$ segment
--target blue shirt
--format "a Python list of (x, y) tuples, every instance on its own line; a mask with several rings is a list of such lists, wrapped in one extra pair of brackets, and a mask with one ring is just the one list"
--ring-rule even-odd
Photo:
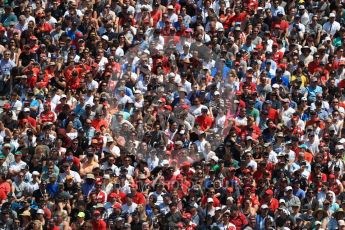
[(58, 191), (58, 184), (56, 181), (54, 184), (48, 183), (47, 185), (47, 189), (46, 187), (47, 192), (51, 197), (55, 197), (55, 196)]
[(318, 86), (314, 87), (310, 86), (307, 87), (308, 95), (308, 100), (312, 101), (316, 101), (316, 95), (320, 93), (321, 95), (322, 93), (322, 87)]
[(93, 189), (94, 191), (95, 185), (93, 182), (92, 184), (84, 183), (81, 188), (83, 194), (86, 198), (90, 193)]
[[(223, 80), (227, 78), (228, 76), (228, 72), (232, 69), (226, 65), (224, 65), (222, 71), (222, 78)], [(216, 77), (215, 76), (219, 71), (220, 70), (216, 67), (212, 69), (211, 74), (212, 77)]]
[(76, 36), (76, 35), (77, 32), (81, 33), (82, 32), (78, 30), (74, 31), (73, 31), (70, 29), (71, 30), (67, 31), (66, 35), (72, 39), (73, 40), (75, 40)]
[[(283, 85), (289, 88), (289, 79), (287, 77), (283, 76), (282, 77), (282, 85)], [(272, 78), (271, 83), (272, 85), (276, 83), (277, 83), (277, 77), (276, 76)]]

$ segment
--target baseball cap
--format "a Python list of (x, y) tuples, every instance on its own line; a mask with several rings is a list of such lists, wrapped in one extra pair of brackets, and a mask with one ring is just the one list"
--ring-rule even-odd
[(81, 218), (85, 218), (85, 213), (83, 212), (79, 212), (77, 216)]
[(285, 188), (285, 192), (292, 190), (292, 187), (290, 186), (288, 186)]

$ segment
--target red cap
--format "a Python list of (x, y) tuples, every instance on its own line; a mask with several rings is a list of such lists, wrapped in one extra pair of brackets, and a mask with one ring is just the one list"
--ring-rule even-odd
[(329, 177), (329, 179), (335, 179), (335, 175), (334, 174), (330, 174)]
[(170, 111), (172, 111), (172, 107), (169, 105), (165, 105), (164, 108)]
[(281, 25), (277, 24), (276, 23), (275, 28), (279, 28), (280, 30), (280, 26)]
[(230, 193), (231, 192), (233, 192), (233, 188), (231, 187), (229, 187), (225, 190)]
[(130, 184), (129, 187), (132, 188), (137, 188), (138, 187), (137, 184), (133, 183), (134, 184)]
[(96, 181), (96, 185), (102, 185), (102, 181)]
[(184, 226), (185, 225), (181, 222), (179, 222), (179, 224), (178, 222), (176, 226), (180, 228), (183, 228)]
[(101, 214), (100, 211), (96, 210), (93, 212), (93, 215), (100, 215)]
[(190, 167), (191, 166), (190, 162), (186, 161), (182, 163), (181, 166), (182, 167)]
[(236, 62), (233, 64), (237, 65), (240, 65), (240, 62)]
[(6, 31), (6, 28), (2, 26), (0, 26), (0, 31)]
[(30, 40), (37, 40), (37, 37), (33, 35), (31, 37), (30, 35)]
[(183, 216), (184, 219), (191, 219), (191, 217), (192, 217), (190, 213), (184, 213)]
[(3, 106), (4, 109), (10, 109), (11, 107), (12, 106), (8, 103), (5, 103)]
[(186, 104), (184, 104), (180, 107), (185, 110), (189, 110), (189, 106)]
[(121, 209), (122, 207), (123, 206), (119, 203), (115, 203), (112, 207), (112, 208), (117, 209)]
[(269, 189), (264, 192), (268, 195), (273, 195), (273, 191), (270, 189)]
[(287, 67), (287, 65), (285, 64), (279, 64), (279, 67), (282, 69), (286, 69)]
[(98, 68), (99, 65), (97, 63), (93, 63), (92, 66), (93, 67)]
[(250, 170), (246, 168), (246, 169), (243, 170), (243, 173), (246, 174), (250, 173), (251, 171)]
[(166, 99), (163, 97), (158, 100), (162, 102), (162, 103), (166, 103)]
[(118, 194), (114, 193), (110, 193), (108, 197), (111, 198), (117, 198), (120, 196)]
[(274, 46), (278, 46), (278, 43), (275, 42), (271, 45)]
[(77, 38), (83, 37), (83, 34), (80, 32), (76, 32), (75, 34)]
[(183, 180), (183, 176), (180, 174), (176, 176), (176, 180), (179, 180), (177, 181)]
[(257, 44), (255, 48), (258, 50), (264, 49), (262, 48), (264, 47), (260, 44), (258, 44), (258, 46)]
[(229, 167), (229, 171), (236, 171), (236, 168), (234, 167)]

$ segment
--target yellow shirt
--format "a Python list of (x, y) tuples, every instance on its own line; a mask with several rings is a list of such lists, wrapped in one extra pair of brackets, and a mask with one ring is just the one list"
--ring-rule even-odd
[[(308, 81), (306, 76), (305, 75), (301, 75), (300, 77), (302, 81), (302, 82), (301, 86), (305, 87), (306, 86)], [(296, 75), (292, 75), (291, 78), (290, 82), (291, 82), (295, 81), (298, 77)]]

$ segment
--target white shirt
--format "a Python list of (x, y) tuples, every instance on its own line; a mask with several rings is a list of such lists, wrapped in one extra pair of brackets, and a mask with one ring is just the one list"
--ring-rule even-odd
[(163, 193), (163, 192), (159, 194), (155, 191), (156, 192), (151, 192), (148, 196), (149, 198), (152, 194), (153, 195), (157, 198), (157, 200), (155, 204), (157, 205), (161, 205), (163, 202), (163, 195), (166, 193)]
[(291, 119), (292, 115), (295, 111), (293, 108), (289, 107), (287, 110), (283, 111), (282, 112), (282, 119), (285, 125), (286, 125), (289, 120)]
[(26, 18), (25, 21), (25, 25), (26, 25), (31, 21), (33, 21), (36, 25), (35, 18), (31, 16), (30, 16)]
[(340, 30), (341, 26), (340, 25), (337, 21), (335, 21), (332, 23), (328, 21), (329, 22), (326, 22), (323, 26), (323, 31), (332, 36), (334, 36), (336, 32)]
[(18, 162), (13, 162), (9, 164), (9, 171), (12, 171), (17, 172), (21, 171), (21, 169), (25, 168), (27, 164), (23, 161), (19, 161), (21, 162), (16, 163)]
[(134, 172), (134, 168), (135, 169), (133, 166), (129, 165), (126, 169), (127, 169), (127, 175), (132, 176), (133, 176)]
[(136, 209), (138, 205), (136, 203), (132, 202), (133, 203), (129, 206), (127, 203), (122, 206), (122, 212), (125, 213), (132, 214)]
[[(77, 183), (81, 183), (81, 178), (79, 174), (79, 173), (76, 172), (72, 170), (70, 170), (70, 174), (68, 175), (71, 175), (73, 178), (73, 182)], [(59, 177), (59, 181), (63, 183), (65, 182), (67, 174), (65, 173), (60, 173)]]
[(87, 87), (89, 91), (90, 89), (92, 91), (98, 89), (99, 85), (99, 83), (97, 81), (93, 80), (92, 79), (91, 83), (87, 83)]
[(200, 105), (199, 107), (193, 106), (191, 106), (190, 111), (195, 117), (200, 116), (202, 114), (201, 111), (203, 108), (209, 109), (204, 105)]

